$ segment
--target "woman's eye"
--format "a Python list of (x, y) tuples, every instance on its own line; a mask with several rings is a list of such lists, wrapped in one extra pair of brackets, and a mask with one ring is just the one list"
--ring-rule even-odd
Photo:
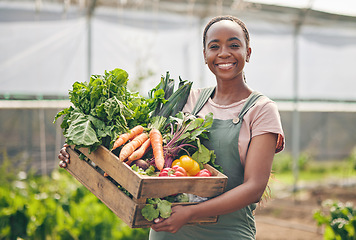
[(212, 45), (208, 48), (213, 49), (218, 49), (220, 47), (217, 45)]
[(234, 48), (239, 48), (241, 46), (238, 44), (231, 44), (231, 47)]

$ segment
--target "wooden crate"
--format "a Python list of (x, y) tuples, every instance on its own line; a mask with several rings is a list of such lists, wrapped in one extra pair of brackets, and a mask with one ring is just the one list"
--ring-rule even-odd
[[(79, 151), (72, 148), (68, 148), (71, 161), (66, 170), (72, 175), (95, 195), (123, 221), (132, 228), (143, 228), (148, 227), (153, 224), (142, 217), (141, 210), (146, 204), (146, 198), (161, 198), (178, 193), (189, 193), (204, 197), (214, 197), (222, 193), (226, 187), (227, 177), (209, 165), (204, 166), (212, 172), (212, 177), (181, 177), (177, 178), (167, 177), (152, 177), (138, 174), (130, 168), (127, 164), (120, 161), (117, 156), (101, 145), (97, 150), (89, 154), (88, 149), (84, 148), (79, 149)], [(82, 153), (92, 161), (98, 167), (108, 174), (110, 178), (107, 178), (88, 162), (80, 159), (78, 152)], [(218, 216), (191, 221), (189, 224), (200, 223), (216, 223)], [(127, 190), (132, 196), (131, 198), (119, 189), (115, 182)], [(195, 204), (197, 203), (173, 203), (172, 207), (179, 204), (184, 205)], [(110, 180), (111, 178), (115, 181)]]

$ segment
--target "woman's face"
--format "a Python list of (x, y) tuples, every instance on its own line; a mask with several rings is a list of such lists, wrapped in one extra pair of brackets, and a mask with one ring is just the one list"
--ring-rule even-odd
[(243, 79), (243, 69), (245, 64), (249, 59), (251, 52), (251, 48), (247, 49), (243, 30), (237, 23), (229, 20), (223, 20), (212, 24), (206, 34), (206, 45), (204, 51), (205, 60), (210, 70), (211, 70), (218, 80), (232, 80), (238, 78)]

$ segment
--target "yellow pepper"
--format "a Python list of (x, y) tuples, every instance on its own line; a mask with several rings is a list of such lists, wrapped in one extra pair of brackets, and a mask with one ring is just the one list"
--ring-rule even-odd
[(187, 155), (184, 155), (177, 159), (172, 162), (172, 167), (176, 165), (183, 167), (185, 169), (189, 176), (194, 176), (201, 170), (199, 165), (198, 162), (197, 162)]

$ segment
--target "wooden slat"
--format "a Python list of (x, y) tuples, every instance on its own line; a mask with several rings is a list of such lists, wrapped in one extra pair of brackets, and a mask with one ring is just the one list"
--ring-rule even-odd
[[(120, 190), (109, 180), (96, 171), (90, 164), (83, 160), (79, 159), (79, 155), (71, 149), (67, 149), (71, 157), (71, 161), (66, 170), (80, 182), (97, 197), (113, 212), (123, 221), (132, 228), (148, 228), (153, 224), (142, 217), (141, 210), (145, 205), (146, 199), (141, 198), (139, 199), (132, 199), (127, 196)], [(188, 224), (194, 224), (198, 223), (203, 224), (208, 224), (215, 223), (219, 217), (216, 216), (189, 221)], [(173, 203), (172, 206), (181, 205), (186, 205), (197, 204), (195, 203)]]
[[(227, 181), (227, 177), (209, 165), (204, 166), (212, 172), (213, 177), (181, 177), (177, 178), (167, 177), (151, 177), (137, 174), (126, 164), (122, 162), (112, 153), (104, 147), (100, 146), (97, 150), (90, 154), (86, 148), (82, 148), (79, 150), (99, 167), (107, 173), (119, 184), (132, 194), (133, 198), (129, 197), (125, 194), (114, 184), (108, 179), (103, 176), (86, 161), (80, 159), (77, 152), (69, 148), (68, 151), (71, 157), (71, 162), (66, 169), (71, 174), (95, 195), (120, 218), (131, 228), (144, 228), (149, 227), (152, 223), (143, 218), (141, 211), (145, 205), (147, 198), (162, 198), (177, 193), (190, 193), (204, 197), (213, 197), (220, 194), (224, 191)], [(219, 217), (216, 216), (190, 221), (188, 224), (208, 224), (215, 223)], [(189, 205), (198, 203), (173, 203), (172, 206), (179, 205)]]
[(138, 196), (144, 198), (156, 197), (160, 198), (179, 193), (189, 193), (203, 197), (214, 197), (220, 194), (224, 191), (224, 187), (225, 183), (222, 179), (216, 179), (212, 177), (207, 180), (206, 177), (179, 177), (179, 179), (170, 177), (152, 177), (150, 178), (146, 178), (142, 183), (142, 187), (141, 194)]
[(120, 161), (117, 156), (110, 152), (106, 147), (100, 146), (97, 150), (89, 154), (88, 149), (84, 148), (79, 149), (80, 151), (96, 164), (109, 175), (117, 182), (128, 191), (137, 199), (139, 198), (140, 187), (142, 179), (140, 177), (136, 172), (132, 171), (130, 167), (126, 164)]
[(227, 177), (209, 165), (204, 166), (212, 173), (213, 177), (181, 177), (177, 178), (167, 177), (153, 177), (141, 175), (131, 170), (131, 168), (119, 160), (117, 156), (101, 145), (97, 150), (89, 154), (87, 148), (81, 148), (80, 151), (97, 164), (123, 187), (133, 195), (135, 199), (144, 198), (164, 197), (178, 193), (189, 193), (204, 197), (213, 197), (222, 193), (226, 187)]
[(77, 153), (72, 150), (73, 149), (68, 148), (68, 153), (69, 151), (71, 161), (68, 165), (66, 169), (73, 176), (80, 182), (97, 197), (112, 211), (122, 220), (129, 226), (133, 227), (133, 223), (134, 215), (136, 214), (137, 204), (114, 185), (111, 181), (104, 177), (99, 173), (85, 161), (80, 159)]

